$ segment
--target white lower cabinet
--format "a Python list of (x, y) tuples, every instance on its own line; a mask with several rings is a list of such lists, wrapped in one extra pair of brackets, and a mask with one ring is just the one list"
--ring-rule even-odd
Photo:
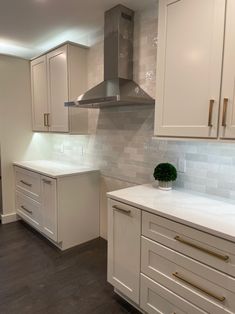
[(129, 299), (139, 305), (139, 291), (140, 269), (140, 246), (141, 224), (141, 211), (138, 209), (115, 201), (109, 200), (108, 217), (108, 281)]
[(146, 313), (153, 314), (230, 314), (235, 313), (235, 274), (233, 269), (234, 253), (234, 243), (229, 241), (168, 219), (159, 216), (126, 204), (125, 200), (119, 201), (109, 198), (108, 239), (108, 280), (122, 296), (128, 300), (135, 306)]
[(42, 233), (58, 247), (63, 250), (99, 237), (99, 171), (89, 171), (81, 172), (56, 178), (49, 177), (33, 171), (27, 170), (21, 167), (15, 166), (16, 198), (16, 211), (20, 218)]

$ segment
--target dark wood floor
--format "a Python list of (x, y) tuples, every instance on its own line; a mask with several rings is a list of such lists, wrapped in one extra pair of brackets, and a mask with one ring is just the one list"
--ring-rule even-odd
[(105, 241), (100, 239), (91, 242), (85, 245), (61, 252), (53, 246), (39, 234), (21, 222), (18, 222), (6, 225), (0, 225), (0, 314), (71, 314), (75, 313), (82, 314), (107, 314), (130, 313), (139, 313), (113, 293), (113, 289), (106, 281), (106, 255), (107, 250)]

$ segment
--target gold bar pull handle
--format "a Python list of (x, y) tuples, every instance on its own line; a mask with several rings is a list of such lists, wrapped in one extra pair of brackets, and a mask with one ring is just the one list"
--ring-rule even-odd
[(211, 99), (209, 103), (209, 111), (208, 122), (208, 126), (211, 127), (213, 126), (212, 122), (213, 108), (215, 100), (213, 99)]
[(182, 281), (197, 289), (211, 297), (221, 302), (224, 302), (226, 298), (222, 296), (220, 296), (202, 287), (201, 287), (198, 285), (185, 278), (177, 272), (171, 274), (173, 275), (173, 276)]
[(21, 183), (29, 187), (33, 187), (31, 186), (33, 185), (23, 180), (20, 180)]
[(22, 205), (21, 208), (25, 211), (30, 214), (32, 214), (32, 211), (27, 209), (27, 208)]
[(49, 123), (49, 113), (44, 113), (44, 125), (45, 127), (49, 127), (50, 126)]
[(227, 116), (227, 111), (228, 103), (229, 99), (228, 98), (224, 98), (223, 105), (222, 121), (222, 126), (225, 127), (226, 127), (227, 123), (226, 124)]
[(51, 184), (51, 181), (46, 179), (42, 179), (43, 182), (47, 184)]
[(47, 127), (50, 127), (49, 117), (50, 115), (51, 114), (47, 113)]
[(131, 210), (128, 210), (115, 205), (114, 204), (113, 209), (118, 211), (124, 214), (130, 215), (131, 214)]
[(44, 116), (44, 125), (46, 128), (47, 124), (47, 114), (45, 112), (43, 116)]
[(229, 256), (227, 255), (223, 255), (210, 250), (193, 243), (190, 242), (184, 239), (179, 236), (175, 236), (175, 240), (189, 246), (201, 251), (207, 254), (224, 261), (228, 261), (229, 260)]

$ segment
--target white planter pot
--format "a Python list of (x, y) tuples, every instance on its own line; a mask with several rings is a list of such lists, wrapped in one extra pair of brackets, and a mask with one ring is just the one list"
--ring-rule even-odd
[(159, 187), (159, 189), (167, 191), (172, 190), (172, 181), (167, 181), (169, 182), (163, 181), (159, 181), (158, 189)]

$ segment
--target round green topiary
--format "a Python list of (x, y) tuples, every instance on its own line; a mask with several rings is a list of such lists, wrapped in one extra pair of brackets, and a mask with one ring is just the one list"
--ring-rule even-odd
[(153, 175), (155, 179), (155, 180), (167, 182), (171, 181), (175, 181), (177, 177), (177, 171), (175, 167), (172, 164), (168, 163), (160, 163), (155, 169)]

